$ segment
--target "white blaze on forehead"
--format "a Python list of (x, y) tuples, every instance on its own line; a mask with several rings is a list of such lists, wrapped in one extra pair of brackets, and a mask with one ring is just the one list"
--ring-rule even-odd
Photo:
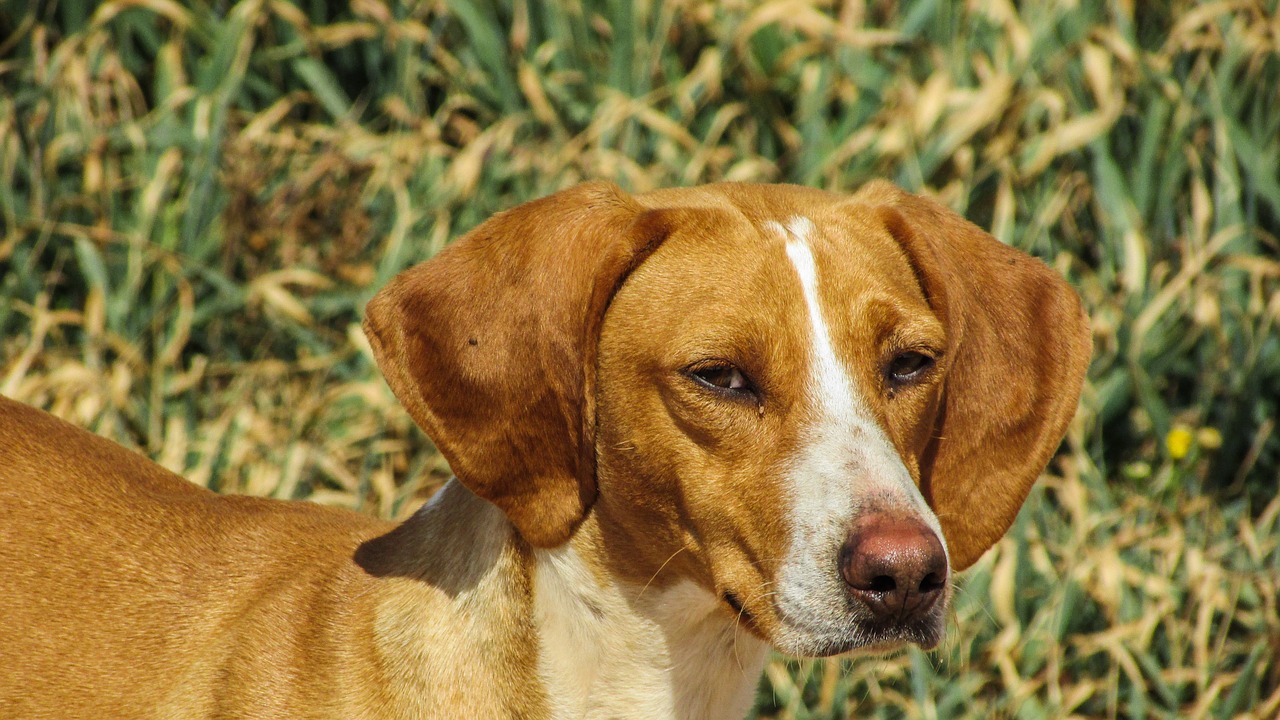
[(813, 332), (814, 368), (814, 380), (826, 400), (826, 411), (845, 421), (853, 421), (855, 416), (855, 399), (848, 379), (837, 357), (828, 328), (824, 320), (818, 295), (818, 274), (815, 260), (808, 243), (815, 230), (815, 226), (810, 219), (803, 217), (793, 217), (784, 225), (770, 223), (787, 238), (786, 252), (800, 279)]

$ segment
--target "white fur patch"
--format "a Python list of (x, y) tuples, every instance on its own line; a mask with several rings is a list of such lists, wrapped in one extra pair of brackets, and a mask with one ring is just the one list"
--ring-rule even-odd
[(536, 551), (535, 603), (541, 652), (539, 670), (546, 686), (553, 718), (710, 720), (742, 718), (749, 710), (768, 647), (744, 629), (737, 628), (714, 595), (686, 580), (661, 591), (601, 582), (585, 565), (571, 544), (559, 548)]

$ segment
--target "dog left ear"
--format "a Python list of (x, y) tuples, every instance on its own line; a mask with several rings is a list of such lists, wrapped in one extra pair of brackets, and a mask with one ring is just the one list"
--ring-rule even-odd
[(933, 438), (921, 457), (921, 490), (940, 520), (955, 569), (969, 567), (1008, 530), (1032, 485), (1055, 452), (1075, 411), (1092, 350), (1090, 324), (1076, 293), (1044, 263), (1006, 245), (942, 205), (882, 182), (871, 184), (858, 193), (857, 201), (879, 207), (885, 226), (907, 253), (933, 310), (943, 322), (949, 341), (941, 366), (947, 377)]
[(589, 183), (501, 212), (449, 246), (436, 257), (400, 274), (368, 303), (364, 325), (377, 362), (396, 396), (434, 442), (464, 486), (500, 507), (526, 540), (538, 547), (552, 547), (567, 541), (595, 499), (594, 415), (596, 359), (599, 331), (607, 305), (627, 275), (662, 242), (668, 231), (662, 212), (644, 210), (635, 200), (611, 183)]

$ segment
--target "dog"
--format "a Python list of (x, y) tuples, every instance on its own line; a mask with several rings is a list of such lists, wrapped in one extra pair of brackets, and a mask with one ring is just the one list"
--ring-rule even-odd
[(0, 716), (8, 718), (741, 718), (749, 709), (769, 647), (797, 657), (936, 646), (943, 638), (953, 578), (1001, 537), (1061, 441), (1076, 408), (1091, 349), (1089, 322), (1074, 291), (1045, 264), (1006, 246), (943, 206), (880, 181), (844, 196), (796, 186), (727, 183), (630, 195), (610, 183), (587, 183), (497, 214), (426, 262), (400, 274), (367, 304), (365, 328), (374, 357), (395, 394), (456, 474), (418, 513), (399, 525), (313, 504), (215, 495), (104, 439), (11, 400), (0, 401)]

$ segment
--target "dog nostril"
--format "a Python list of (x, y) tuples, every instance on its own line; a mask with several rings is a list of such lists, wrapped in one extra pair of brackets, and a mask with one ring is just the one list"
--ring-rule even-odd
[(897, 584), (895, 580), (891, 576), (885, 575), (880, 575), (871, 579), (863, 589), (873, 592), (880, 593), (890, 593), (896, 590)]
[(932, 593), (943, 589), (945, 585), (945, 580), (936, 573), (929, 573), (922, 579), (918, 589), (922, 593)]

